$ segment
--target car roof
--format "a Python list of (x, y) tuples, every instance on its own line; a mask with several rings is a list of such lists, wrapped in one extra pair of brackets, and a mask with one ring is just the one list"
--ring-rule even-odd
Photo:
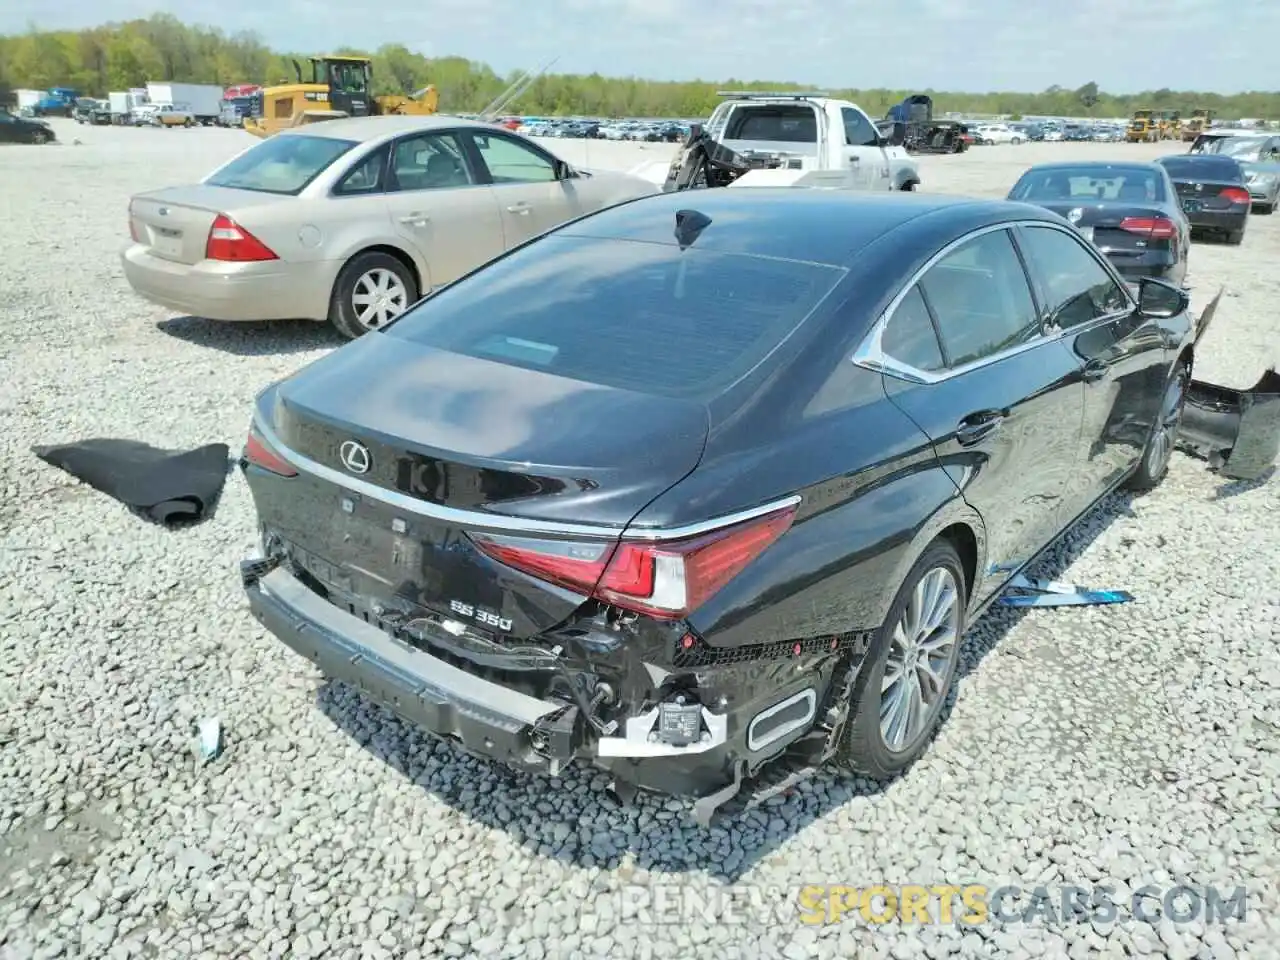
[(1018, 219), (1057, 219), (1041, 209), (1007, 201), (896, 191), (877, 192), (797, 187), (733, 187), (652, 195), (618, 205), (570, 223), (556, 232), (562, 236), (634, 241), (676, 245), (676, 214), (688, 211), (705, 215), (711, 223), (692, 241), (699, 251), (733, 253), (845, 266), (862, 251), (892, 231), (911, 225), (902, 238), (910, 244), (912, 236), (931, 240), (943, 233), (956, 235), (993, 223)]
[(1034, 171), (1070, 170), (1083, 168), (1092, 169), (1141, 170), (1154, 172), (1158, 169), (1153, 162), (1137, 161), (1095, 161), (1083, 160), (1075, 162), (1064, 161), (1036, 164), (1027, 169), (1027, 173)]
[(500, 129), (488, 123), (464, 119), (457, 116), (435, 114), (424, 116), (395, 115), (340, 118), (284, 129), (277, 135), (297, 135), (349, 140), (363, 143), (411, 132), (464, 128)]

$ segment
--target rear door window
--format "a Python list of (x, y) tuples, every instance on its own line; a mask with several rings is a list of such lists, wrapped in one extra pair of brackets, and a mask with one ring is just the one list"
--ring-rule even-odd
[(1035, 303), (1023, 267), (1007, 230), (998, 230), (972, 238), (948, 254), (926, 272), (920, 281), (920, 286), (936, 320), (947, 366), (953, 368), (977, 362), (1034, 340), (1041, 332)]
[(881, 339), (881, 350), (892, 360), (918, 371), (935, 372), (944, 369), (945, 362), (929, 310), (918, 286), (914, 284), (888, 321)]
[(391, 172), (389, 189), (399, 191), (411, 191), (472, 185), (474, 181), (465, 162), (462, 148), (456, 136), (448, 133), (432, 133), (406, 137), (396, 142), (391, 150)]
[(1048, 316), (1059, 328), (1070, 329), (1130, 308), (1130, 299), (1107, 271), (1078, 239), (1064, 231), (1048, 227), (1024, 227), (1021, 234), (1031, 270), (1043, 297)]
[(429, 347), (592, 383), (664, 396), (711, 399), (753, 369), (795, 331), (845, 276), (843, 268), (811, 263), (687, 249), (672, 245), (550, 234), (426, 299), (383, 332)]
[(358, 145), (356, 141), (325, 137), (282, 134), (265, 140), (217, 170), (204, 181), (207, 185), (285, 195), (296, 195), (337, 160)]

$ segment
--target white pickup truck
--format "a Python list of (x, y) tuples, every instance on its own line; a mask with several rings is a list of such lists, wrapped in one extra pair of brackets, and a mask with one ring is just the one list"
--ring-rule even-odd
[(734, 186), (807, 186), (870, 190), (913, 190), (921, 183), (917, 163), (906, 151), (899, 136), (887, 136), (857, 104), (816, 94), (734, 92), (718, 94), (724, 99), (704, 125), (696, 125), (672, 163), (648, 162), (630, 171), (670, 191), (699, 187)]

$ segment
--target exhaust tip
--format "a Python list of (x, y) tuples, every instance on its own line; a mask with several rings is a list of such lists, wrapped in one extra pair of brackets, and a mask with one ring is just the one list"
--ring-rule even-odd
[(816, 690), (808, 688), (762, 711), (753, 718), (747, 729), (747, 748), (753, 753), (767, 748), (788, 735), (806, 728), (815, 718), (817, 701)]

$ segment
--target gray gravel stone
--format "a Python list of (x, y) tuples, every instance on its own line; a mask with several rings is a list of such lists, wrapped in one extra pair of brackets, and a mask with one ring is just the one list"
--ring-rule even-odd
[[(824, 775), (768, 807), (706, 832), (687, 823), (685, 804), (649, 799), (619, 810), (594, 771), (570, 771), (553, 782), (514, 774), (432, 741), (317, 674), (260, 629), (246, 611), (233, 566), (254, 541), (248, 491), (233, 478), (214, 519), (189, 531), (161, 532), (33, 458), (31, 444), (123, 435), (175, 447), (242, 440), (255, 391), (338, 345), (320, 325), (220, 324), (175, 317), (132, 296), (117, 261), (130, 193), (195, 180), (251, 141), (238, 131), (79, 128), (53, 121), (81, 146), (0, 150), (6, 222), (26, 225), (0, 234), (0, 464), (0, 875), (0, 945), (7, 957), (526, 957), (1070, 957), (1268, 958), (1280, 939), (1280, 608), (1280, 483), (1229, 484), (1179, 453), (1160, 489), (1140, 499), (1111, 498), (1043, 562), (1042, 574), (1134, 592), (1137, 602), (1120, 607), (992, 614), (971, 630), (955, 702), (935, 744), (908, 776), (882, 790)], [(869, 926), (855, 912), (838, 925), (811, 928), (795, 921), (800, 885), (886, 883), (1065, 886), (1111, 885), (1122, 908), (1116, 918), (1053, 918), (1036, 928)], [(1196, 304), (1225, 284), (1229, 292), (1197, 360), (1200, 374), (1246, 386), (1276, 354), (1280, 217), (1255, 217), (1241, 248), (1196, 243), (1190, 257)], [(1029, 162), (1070, 156), (1148, 158), (1171, 148), (1050, 143), (922, 159), (927, 190), (1000, 196)], [(1249, 888), (1245, 920), (1178, 923), (1155, 912), (1140, 926), (1126, 912), (1134, 892), (1148, 883)], [(557, 141), (549, 145), (572, 162), (628, 168), (660, 147)], [(208, 715), (222, 718), (227, 751), (209, 766), (192, 761), (190, 723)], [(757, 891), (747, 910), (695, 911), (713, 878)], [(686, 896), (665, 912), (639, 894), (673, 891), (681, 883)]]

